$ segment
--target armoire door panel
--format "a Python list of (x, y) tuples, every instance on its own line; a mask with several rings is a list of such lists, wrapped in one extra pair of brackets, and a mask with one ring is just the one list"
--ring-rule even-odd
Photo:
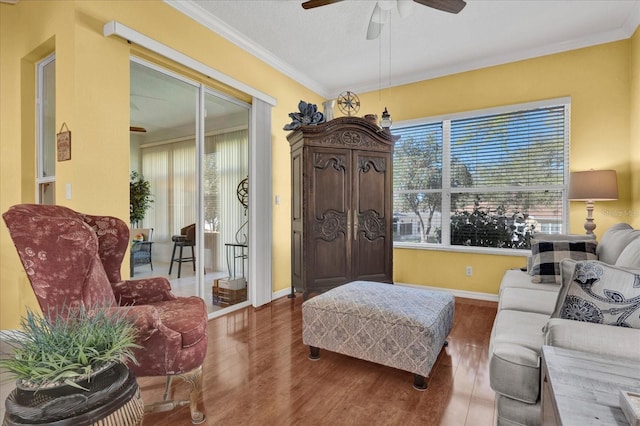
[(356, 155), (356, 164), (357, 178), (356, 182), (357, 187), (354, 193), (356, 196), (356, 203), (359, 213), (370, 209), (382, 214), (385, 210), (385, 203), (388, 197), (385, 196), (388, 190), (386, 182), (387, 174), (387, 159), (383, 157), (372, 157), (358, 152)]
[(356, 259), (354, 270), (357, 279), (362, 280), (389, 281), (389, 273), (388, 269), (389, 261), (388, 253), (386, 251), (386, 245), (388, 242), (384, 237), (380, 237), (374, 240), (370, 240), (363, 236), (357, 241), (358, 251), (358, 255)]
[(313, 264), (314, 276), (320, 281), (326, 279), (347, 279), (349, 272), (346, 255), (345, 257), (347, 243), (345, 234), (339, 237), (331, 241), (327, 241), (322, 239), (316, 239), (314, 243), (315, 253), (313, 260)]
[(391, 178), (390, 174), (391, 170), (390, 157), (385, 154), (354, 151), (354, 159), (355, 175), (353, 193), (353, 200), (356, 217), (356, 244), (353, 251), (353, 273), (356, 278), (362, 280), (391, 281), (392, 266), (391, 257), (392, 244), (391, 203)]
[(348, 160), (347, 153), (323, 152), (313, 152), (313, 165), (310, 178), (310, 190), (313, 201), (312, 210), (316, 218), (320, 218), (329, 210), (337, 211), (342, 213), (346, 216), (348, 209), (349, 185)]
[(301, 282), (302, 278), (303, 268), (303, 238), (302, 232), (294, 230), (292, 233), (292, 250), (295, 255), (292, 258), (292, 275), (295, 282)]
[(292, 221), (302, 221), (302, 193), (300, 185), (302, 185), (302, 169), (303, 165), (302, 160), (302, 153), (300, 150), (296, 155), (292, 155), (291, 161), (292, 173)]

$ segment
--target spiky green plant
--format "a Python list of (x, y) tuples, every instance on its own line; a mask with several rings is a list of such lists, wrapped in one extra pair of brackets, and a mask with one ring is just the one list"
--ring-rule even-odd
[(144, 218), (148, 209), (149, 209), (154, 201), (152, 197), (150, 182), (146, 180), (137, 171), (132, 171), (130, 175), (130, 221), (133, 227), (137, 227)]
[(12, 347), (13, 353), (4, 355), (0, 360), (0, 369), (4, 369), (14, 378), (26, 385), (38, 388), (56, 383), (63, 383), (80, 388), (76, 381), (90, 378), (92, 373), (111, 363), (137, 362), (132, 350), (141, 347), (135, 343), (137, 333), (131, 322), (122, 313), (114, 314), (106, 308), (98, 307), (91, 308), (79, 307), (64, 310), (56, 313), (50, 321), (28, 309), (26, 315), (21, 320), (21, 331), (7, 340)]

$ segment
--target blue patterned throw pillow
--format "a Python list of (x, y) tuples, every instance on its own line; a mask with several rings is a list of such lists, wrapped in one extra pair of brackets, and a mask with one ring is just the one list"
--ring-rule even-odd
[[(634, 270), (615, 267), (599, 261), (577, 261), (569, 282), (563, 282), (556, 308), (552, 316), (561, 318), (623, 327), (640, 328), (640, 270)], [(563, 266), (570, 263), (563, 262)]]

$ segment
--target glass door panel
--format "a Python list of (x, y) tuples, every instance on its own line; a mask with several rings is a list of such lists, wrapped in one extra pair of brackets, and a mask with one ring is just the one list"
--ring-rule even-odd
[(150, 183), (153, 201), (142, 222), (137, 224), (138, 228), (151, 229), (153, 271), (150, 265), (132, 266), (133, 278), (163, 275), (170, 280), (174, 293), (178, 295), (201, 295), (200, 286), (197, 282), (196, 268), (200, 262), (197, 256), (197, 233), (187, 232), (189, 225), (195, 225), (197, 220), (198, 202), (197, 152), (196, 147), (197, 130), (196, 123), (199, 87), (195, 84), (149, 64), (131, 60), (131, 95), (130, 100), (131, 122), (131, 170), (135, 171)]
[[(205, 87), (139, 59), (131, 59), (131, 171), (135, 171), (150, 183), (153, 203), (138, 227), (152, 230), (152, 265), (132, 266), (133, 278), (164, 275), (169, 279), (174, 293), (181, 296), (194, 295), (204, 298), (210, 313), (247, 300), (248, 272), (248, 152), (249, 105), (213, 92)], [(195, 226), (195, 233), (186, 229), (191, 225)], [(204, 129), (199, 135), (198, 128)]]
[(205, 110), (203, 175), (204, 217), (204, 261), (206, 273), (205, 280), (204, 297), (211, 300), (210, 312), (224, 308), (247, 300), (248, 279), (247, 275), (248, 235), (248, 138), (249, 110), (247, 105), (224, 98), (211, 92), (205, 92)]

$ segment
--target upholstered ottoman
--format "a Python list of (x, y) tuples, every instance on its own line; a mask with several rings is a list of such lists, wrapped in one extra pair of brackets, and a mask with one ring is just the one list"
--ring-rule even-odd
[(432, 291), (368, 281), (355, 281), (327, 291), (304, 302), (302, 306), (303, 322), (303, 343), (310, 346), (310, 359), (318, 359), (320, 348), (414, 373), (414, 387), (423, 391), (427, 387), (425, 379), (429, 374), (452, 327), (454, 311), (454, 298), (452, 294), (442, 291)]

